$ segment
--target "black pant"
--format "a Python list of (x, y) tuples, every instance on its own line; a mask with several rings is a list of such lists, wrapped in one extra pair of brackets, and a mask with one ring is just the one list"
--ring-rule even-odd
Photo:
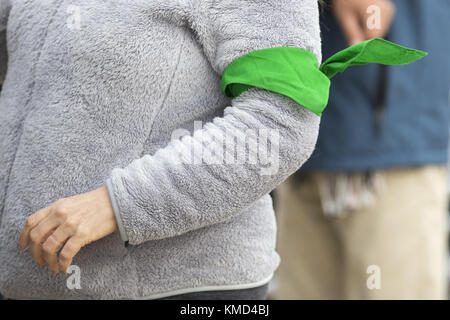
[(264, 300), (267, 298), (268, 290), (268, 284), (262, 286), (254, 288), (237, 290), (228, 290), (210, 291), (196, 292), (161, 298), (161, 300)]

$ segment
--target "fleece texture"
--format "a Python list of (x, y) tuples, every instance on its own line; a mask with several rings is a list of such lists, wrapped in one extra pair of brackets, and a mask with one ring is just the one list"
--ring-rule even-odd
[[(275, 249), (276, 224), (269, 192), (300, 167), (313, 151), (318, 132), (319, 117), (286, 97), (260, 89), (252, 89), (233, 100), (224, 96), (220, 88), (221, 75), (226, 67), (237, 58), (254, 50), (279, 46), (290, 46), (309, 50), (321, 61), (317, 0), (27, 0), (0, 0), (0, 31), (6, 29), (6, 42), (0, 39), (0, 62), (8, 59), (6, 76), (0, 102), (0, 292), (9, 298), (96, 299), (145, 298), (181, 290), (187, 292), (209, 287), (232, 288), (258, 286), (272, 275), (280, 261)], [(80, 269), (80, 287), (66, 286), (67, 275), (55, 275), (34, 263), (28, 251), (19, 253), (17, 239), (27, 216), (61, 198), (89, 191), (107, 184), (113, 200), (120, 231), (82, 248), (72, 263)], [(268, 130), (280, 138), (272, 141), (270, 146), (278, 150), (278, 168), (267, 175), (265, 163), (247, 161), (239, 164), (186, 161), (190, 151), (197, 147), (212, 154), (222, 151), (210, 140), (227, 132), (248, 131)], [(173, 138), (175, 132), (184, 132), (183, 137)], [(4, 56), (6, 44), (9, 57)], [(131, 244), (125, 248), (123, 240)]]

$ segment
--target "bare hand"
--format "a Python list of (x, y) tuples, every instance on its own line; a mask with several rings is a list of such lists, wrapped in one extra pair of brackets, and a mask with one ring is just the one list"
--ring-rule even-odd
[[(45, 263), (55, 275), (60, 270), (65, 273), (70, 265), (73, 258), (83, 246), (100, 239), (116, 231), (117, 225), (107, 189), (105, 186), (90, 192), (58, 200), (48, 207), (40, 210), (28, 217), (19, 238), (19, 243), (21, 250), (25, 250), (29, 243), (31, 253), (35, 261), (41, 266)], [(60, 249), (59, 264), (57, 255)]]
[(391, 0), (333, 0), (333, 11), (336, 18), (339, 23), (350, 46), (351, 45), (373, 38), (381, 38), (385, 37), (391, 25), (395, 12), (395, 6)]

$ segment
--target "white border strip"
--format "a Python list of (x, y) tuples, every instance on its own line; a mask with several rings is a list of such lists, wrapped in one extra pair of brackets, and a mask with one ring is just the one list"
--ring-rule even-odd
[(139, 300), (148, 300), (157, 299), (189, 293), (201, 292), (210, 291), (217, 291), (238, 290), (249, 289), (258, 287), (264, 285), (268, 283), (272, 280), (274, 274), (272, 273), (270, 276), (260, 281), (254, 283), (246, 284), (226, 285), (208, 286), (193, 288), (186, 288), (152, 295), (144, 297), (139, 297), (135, 299)]

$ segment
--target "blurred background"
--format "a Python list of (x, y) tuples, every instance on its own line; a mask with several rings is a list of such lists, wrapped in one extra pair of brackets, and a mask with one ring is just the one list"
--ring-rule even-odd
[(447, 299), (449, 278), (448, 237), (449, 180), (447, 170), (449, 137), (450, 53), (450, 0), (330, 0), (322, 3), (321, 26), (324, 59), (352, 44), (376, 37), (385, 38), (395, 43), (428, 52), (428, 56), (409, 65), (399, 66), (368, 65), (351, 68), (332, 79), (329, 103), (323, 114), (319, 136), (315, 152), (306, 164), (274, 192), (278, 224), (278, 248), (281, 258), (281, 264), (272, 286), (271, 297), (275, 299)]

